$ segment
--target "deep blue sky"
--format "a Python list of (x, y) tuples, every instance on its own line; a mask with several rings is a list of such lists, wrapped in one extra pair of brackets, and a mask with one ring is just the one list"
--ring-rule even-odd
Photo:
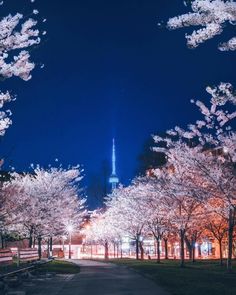
[(158, 28), (157, 23), (166, 20), (170, 17), (186, 11), (186, 7), (178, 0), (88, 0), (84, 1), (76, 0), (58, 1), (38, 0), (32, 5), (26, 0), (6, 0), (1, 15), (17, 10), (30, 12), (34, 7), (40, 10), (40, 17), (48, 19), (44, 26), (48, 33), (40, 47), (32, 53), (32, 60), (45, 64), (45, 69), (34, 70), (32, 80), (28, 82), (13, 78), (2, 84), (2, 89), (7, 88), (17, 95), (17, 101), (8, 105), (13, 113), (13, 124), (2, 139), (1, 152), (3, 156), (8, 156), (6, 164), (11, 164), (18, 170), (26, 170), (31, 163), (50, 164), (57, 158), (65, 165), (81, 163), (84, 167), (86, 180), (101, 170), (102, 160), (110, 158), (112, 137), (116, 137), (117, 145), (118, 172), (122, 181), (126, 183), (133, 177), (137, 166), (137, 156), (141, 152), (144, 141), (154, 132), (163, 131), (176, 125), (184, 125), (195, 120), (198, 114), (190, 102), (191, 98), (207, 99), (204, 90), (208, 84), (218, 84), (221, 80), (236, 84), (235, 67), (236, 53), (222, 53), (217, 50), (217, 43), (233, 34), (233, 28), (226, 29), (225, 33), (194, 50), (187, 50), (184, 35), (187, 30), (170, 31)]

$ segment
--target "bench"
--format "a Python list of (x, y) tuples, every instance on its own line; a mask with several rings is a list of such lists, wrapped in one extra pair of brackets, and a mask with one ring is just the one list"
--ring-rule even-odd
[(0, 249), (0, 265), (5, 265), (12, 264), (13, 262), (13, 254), (11, 250), (9, 249)]
[(24, 249), (19, 249), (19, 262), (29, 262), (39, 260), (38, 250), (35, 248), (26, 248)]

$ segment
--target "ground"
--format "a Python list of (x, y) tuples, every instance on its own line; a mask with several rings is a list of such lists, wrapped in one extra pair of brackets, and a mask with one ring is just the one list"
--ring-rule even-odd
[[(168, 293), (159, 288), (157, 284), (150, 280), (131, 270), (126, 267), (114, 264), (94, 261), (82, 260), (70, 260), (74, 263), (80, 266), (80, 271), (78, 274), (78, 269), (74, 269), (68, 274), (58, 274), (58, 269), (62, 266), (56, 262), (54, 266), (52, 265), (45, 266), (46, 272), (41, 270), (40, 272), (23, 280), (21, 285), (10, 289), (9, 295), (17, 294), (24, 295), (85, 295), (164, 295), (168, 295)], [(69, 270), (71, 266), (65, 266)], [(57, 274), (52, 274), (56, 270)], [(19, 293), (13, 293), (17, 291)]]
[[(218, 260), (199, 260), (193, 264), (192, 262), (188, 261), (186, 263), (186, 268), (179, 268), (180, 262), (177, 260), (164, 261), (163, 259), (161, 264), (157, 264), (156, 261), (149, 261), (147, 260), (143, 261), (131, 259), (115, 259), (110, 261), (120, 265), (124, 265), (133, 269), (145, 276), (151, 279), (161, 286), (171, 294), (174, 295), (197, 295), (201, 294), (214, 295), (236, 295), (236, 271), (230, 274), (226, 270), (226, 260), (224, 264), (222, 268)], [(233, 262), (234, 269), (236, 269), (236, 261)]]
[[(178, 260), (163, 261), (160, 265), (153, 260), (138, 261), (133, 259), (112, 259), (108, 262), (102, 261), (81, 260), (55, 261), (45, 265), (28, 277), (22, 279), (21, 285), (17, 286), (12, 286), (8, 291), (21, 291), (21, 293), (9, 293), (9, 295), (17, 294), (24, 295), (95, 295), (168, 295), (197, 295), (201, 294), (214, 295), (236, 295), (236, 271), (230, 274), (226, 272), (226, 266), (221, 267), (218, 260), (200, 260), (194, 263), (186, 262), (186, 268), (180, 268)], [(234, 269), (236, 269), (236, 261), (233, 261)]]

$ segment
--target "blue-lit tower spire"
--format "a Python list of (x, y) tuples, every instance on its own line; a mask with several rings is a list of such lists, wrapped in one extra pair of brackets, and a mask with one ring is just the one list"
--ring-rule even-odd
[(109, 179), (109, 183), (110, 182), (112, 187), (112, 191), (116, 188), (119, 181), (119, 180), (116, 174), (116, 160), (115, 145), (115, 141), (113, 137), (112, 155), (112, 173)]

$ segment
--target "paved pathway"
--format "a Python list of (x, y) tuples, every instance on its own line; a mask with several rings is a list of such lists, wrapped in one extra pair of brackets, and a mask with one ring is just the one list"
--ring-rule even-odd
[(55, 277), (44, 279), (36, 278), (32, 281), (21, 286), (20, 291), (24, 291), (24, 293), (10, 293), (8, 294), (45, 295), (169, 295), (160, 288), (152, 281), (143, 277), (135, 272), (130, 270), (125, 267), (107, 263), (90, 261), (88, 260), (72, 260), (72, 262), (80, 265), (81, 269), (80, 273), (73, 275), (56, 275)]
[(155, 283), (124, 267), (108, 263), (97, 262), (85, 260), (73, 260), (73, 262), (78, 263), (81, 267), (81, 272), (77, 275), (72, 278), (69, 283), (67, 283), (59, 293), (59, 295), (93, 295), (167, 295), (167, 293), (160, 289)]

